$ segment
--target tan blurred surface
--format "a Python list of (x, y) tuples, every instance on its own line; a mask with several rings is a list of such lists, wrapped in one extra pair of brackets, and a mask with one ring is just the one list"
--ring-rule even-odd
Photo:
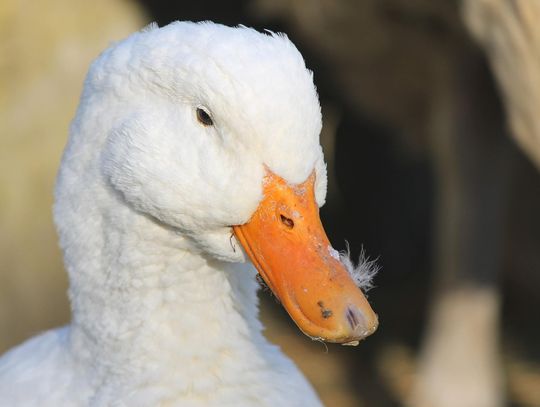
[(53, 185), (62, 150), (67, 138), (69, 123), (75, 111), (85, 74), (92, 59), (114, 39), (119, 39), (142, 26), (144, 21), (140, 11), (130, 2), (118, 0), (77, 1), (53, 0), (44, 2), (4, 0), (0, 4), (0, 265), (0, 352), (41, 331), (68, 321), (67, 281), (64, 273), (52, 220)]

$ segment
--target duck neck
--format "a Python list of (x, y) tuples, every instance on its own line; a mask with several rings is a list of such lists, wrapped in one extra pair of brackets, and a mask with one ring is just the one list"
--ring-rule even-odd
[(192, 247), (187, 239), (141, 215), (132, 213), (126, 216), (115, 215), (115, 221), (104, 216), (97, 223), (108, 226), (99, 233), (88, 233), (88, 225), (73, 231), (83, 243), (66, 246), (65, 255), (71, 282), (70, 290), (73, 312), (71, 335), (73, 354), (86, 359), (84, 365), (94, 367), (91, 376), (99, 380), (109, 382), (139, 379), (144, 382), (167, 379), (190, 386), (201, 383), (200, 377), (208, 377), (208, 371), (221, 372), (226, 378), (229, 369), (268, 369), (265, 353), (268, 343), (261, 333), (262, 327), (258, 319), (257, 285), (252, 267), (246, 264), (225, 263), (209, 259)]

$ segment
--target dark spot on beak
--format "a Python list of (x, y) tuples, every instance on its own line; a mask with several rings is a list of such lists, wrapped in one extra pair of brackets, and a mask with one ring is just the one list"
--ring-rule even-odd
[(332, 311), (327, 309), (325, 309), (321, 311), (322, 316), (325, 320), (326, 319), (332, 316)]
[(324, 305), (323, 301), (318, 301), (317, 304), (321, 309), (321, 314), (324, 319), (326, 319), (330, 318), (333, 314), (332, 310), (325, 308)]

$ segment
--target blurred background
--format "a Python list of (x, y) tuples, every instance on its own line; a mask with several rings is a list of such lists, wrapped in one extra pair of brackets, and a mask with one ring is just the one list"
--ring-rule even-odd
[(304, 56), (319, 90), (324, 118), (322, 141), (329, 169), (329, 195), (321, 216), (334, 247), (344, 249), (347, 240), (356, 259), (362, 249), (382, 267), (368, 296), (381, 321), (378, 332), (355, 348), (313, 343), (302, 335), (272, 298), (262, 292), (262, 313), (268, 336), (296, 361), (329, 407), (369, 406), (464, 407), (540, 406), (540, 181), (540, 58), (540, 3), (533, 0), (241, 0), (218, 1), (80, 0), (2, 0), (0, 7), (0, 353), (31, 336), (69, 321), (67, 285), (51, 214), (54, 178), (89, 63), (108, 45), (155, 20), (161, 26), (175, 20), (205, 20), (286, 32)]

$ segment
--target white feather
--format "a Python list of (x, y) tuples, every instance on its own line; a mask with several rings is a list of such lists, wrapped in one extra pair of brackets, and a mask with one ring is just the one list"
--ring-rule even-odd
[(347, 249), (339, 253), (339, 257), (357, 286), (366, 292), (374, 287), (373, 280), (380, 269), (379, 265), (377, 264), (377, 260), (370, 260), (366, 255), (364, 249), (361, 250), (356, 266), (350, 257), (350, 249), (347, 242)]
[[(57, 179), (54, 214), (70, 282), (69, 294), (73, 316), (70, 326), (34, 338), (0, 358), (0, 406), (8, 406), (296, 406), (320, 406), (317, 396), (292, 362), (264, 338), (258, 316), (255, 274), (231, 239), (230, 225), (247, 222), (260, 201), (264, 164), (291, 183), (303, 182), (315, 168), (317, 172), (316, 198), (321, 206), (326, 192), (326, 171), (319, 140), (321, 125), (320, 108), (312, 77), (296, 47), (284, 36), (262, 34), (246, 27), (232, 28), (210, 23), (177, 22), (161, 28), (154, 25), (117, 43), (100, 55), (90, 68)], [(202, 126), (197, 120), (196, 107), (202, 105), (209, 109), (215, 126)]]

